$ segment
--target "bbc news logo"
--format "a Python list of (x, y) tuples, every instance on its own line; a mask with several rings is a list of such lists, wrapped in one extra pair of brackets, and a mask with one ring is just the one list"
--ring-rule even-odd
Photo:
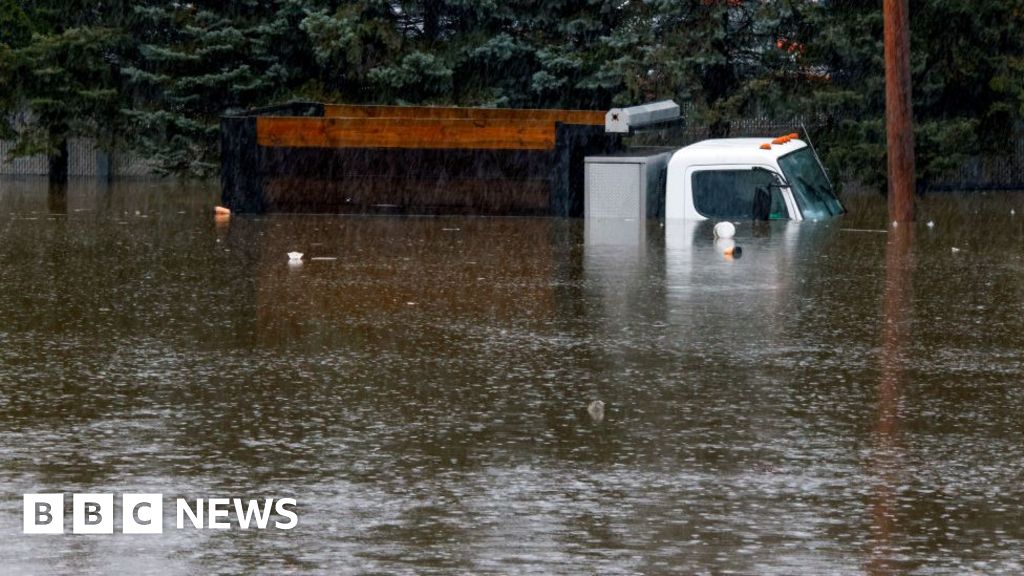
[[(175, 527), (180, 530), (190, 526), (197, 529), (230, 529), (236, 526), (241, 530), (271, 528), (283, 530), (294, 529), (298, 522), (295, 498), (268, 498), (263, 500), (232, 498), (199, 498), (192, 503), (182, 497), (175, 500)], [(72, 534), (114, 534), (114, 494), (76, 493), (72, 495)], [(65, 529), (65, 498), (63, 493), (35, 493), (23, 495), (23, 533), (28, 534), (63, 534)], [(121, 495), (120, 505), (122, 534), (160, 534), (164, 531), (162, 494), (130, 494)]]

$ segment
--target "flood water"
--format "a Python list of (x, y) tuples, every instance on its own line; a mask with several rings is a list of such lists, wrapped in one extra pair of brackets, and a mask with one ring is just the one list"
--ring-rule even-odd
[[(65, 194), (48, 194), (45, 181), (2, 180), (0, 189), (0, 564), (10, 574), (204, 573), (413, 574), (1015, 574), (1024, 566), (1024, 194), (934, 195), (921, 201), (919, 224), (885, 232), (884, 199), (871, 195), (846, 198), (851, 214), (833, 222), (738, 227), (739, 259), (726, 259), (707, 225), (603, 223), (537, 218), (271, 215), (214, 222), (217, 186), (159, 182), (73, 183)], [(70, 501), (64, 536), (22, 535), (22, 494), (31, 492), (162, 493), (165, 529), (162, 536), (120, 534), (106, 535), (71, 535)], [(299, 523), (294, 530), (175, 529), (174, 498), (296, 498)], [(603, 420), (587, 412), (593, 400), (604, 402)], [(289, 265), (288, 251), (305, 252), (302, 264)]]

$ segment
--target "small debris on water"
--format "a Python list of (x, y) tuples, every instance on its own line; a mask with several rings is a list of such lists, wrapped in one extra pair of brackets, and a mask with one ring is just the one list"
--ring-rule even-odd
[(292, 251), (294, 252), (290, 252), (286, 255), (288, 255), (290, 261), (301, 261), (303, 257), (304, 253), (298, 252)]
[(957, 253), (961, 252), (961, 249), (957, 247), (952, 247), (951, 250), (952, 253)]
[(416, 302), (409, 301), (405, 303), (409, 306), (415, 306), (416, 304)]
[(728, 261), (740, 258), (742, 254), (742, 248), (736, 244), (733, 239), (719, 238), (715, 240), (715, 246), (725, 258)]
[(604, 418), (604, 411), (605, 405), (603, 401), (599, 400), (594, 400), (587, 406), (587, 411), (593, 422), (598, 424), (602, 422)]
[(214, 211), (216, 215), (229, 215), (231, 214), (231, 210), (225, 207), (221, 206), (217, 205), (219, 206), (215, 206)]
[(332, 261), (337, 260), (337, 257), (313, 257), (309, 259), (312, 261)]
[(934, 228), (935, 225), (934, 221), (928, 221), (927, 224), (926, 224), (929, 229)]
[(461, 231), (461, 229), (459, 228), (442, 228), (442, 231)]

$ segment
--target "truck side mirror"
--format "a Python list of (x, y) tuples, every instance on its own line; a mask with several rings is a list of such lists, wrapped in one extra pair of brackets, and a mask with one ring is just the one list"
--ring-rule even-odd
[(768, 185), (771, 188), (776, 188), (780, 189), (789, 187), (788, 183), (782, 175), (775, 171), (759, 166), (754, 166), (751, 170), (758, 172), (763, 172), (771, 175), (774, 181)]

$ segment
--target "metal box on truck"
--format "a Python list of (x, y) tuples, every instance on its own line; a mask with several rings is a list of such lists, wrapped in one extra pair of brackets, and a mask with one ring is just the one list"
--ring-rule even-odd
[(672, 152), (660, 149), (650, 150), (636, 150), (621, 154), (602, 156), (590, 156), (585, 158), (584, 216), (588, 219), (617, 218), (634, 218), (642, 220), (649, 218), (659, 218), (664, 215), (666, 170)]

